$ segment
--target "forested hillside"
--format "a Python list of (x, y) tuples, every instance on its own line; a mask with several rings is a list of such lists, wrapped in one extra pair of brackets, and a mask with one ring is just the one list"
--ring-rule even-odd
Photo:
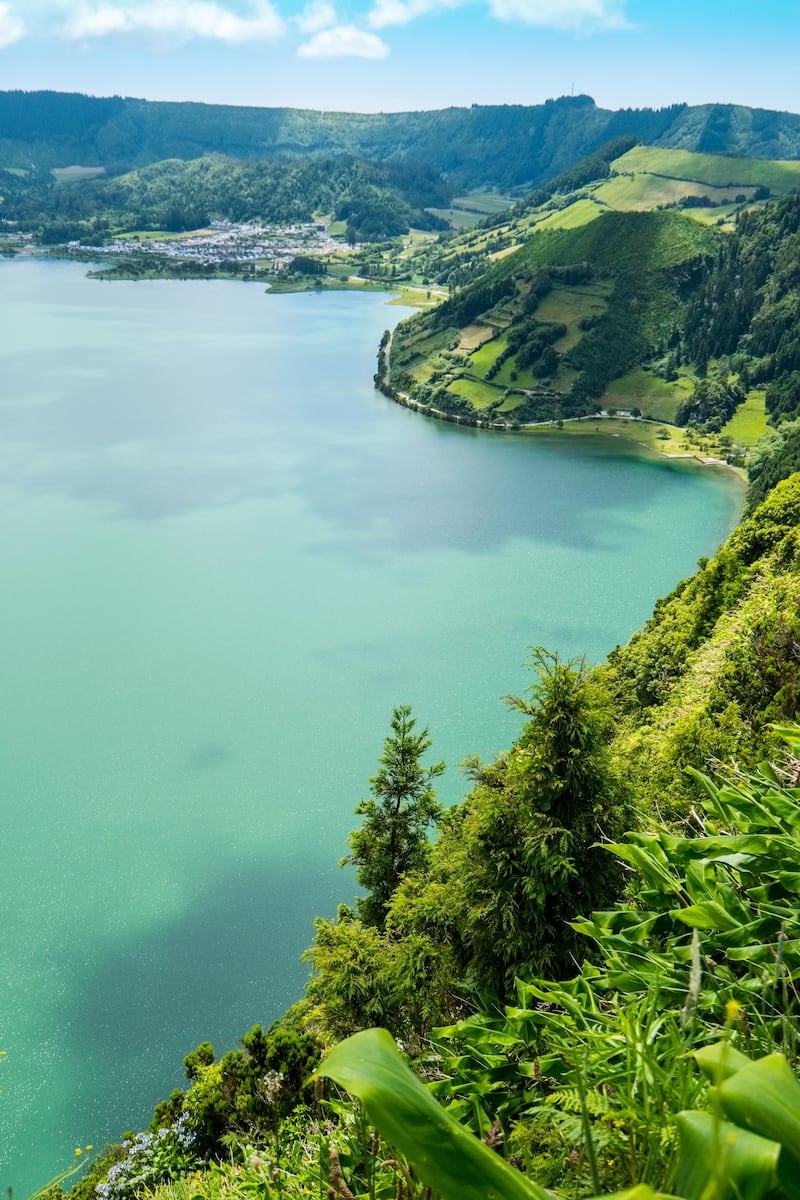
[(352, 239), (374, 241), (408, 232), (410, 225), (423, 229), (445, 229), (445, 223), (425, 209), (446, 202), (449, 194), (443, 179), (430, 168), (412, 164), (377, 164), (351, 158), (320, 157), (297, 159), (274, 158), (264, 162), (243, 162), (215, 155), (191, 161), (171, 159), (110, 178), (53, 179), (46, 173), (22, 176), (0, 171), (4, 193), (0, 213), (20, 231), (32, 233), (47, 245), (73, 240), (100, 241), (111, 231), (132, 230), (180, 231), (201, 228), (213, 219), (291, 224), (310, 220), (318, 211), (346, 223)]
[[(662, 150), (615, 141), (477, 229), (407, 254), (407, 268), (450, 288), (450, 298), (434, 312), (415, 316), (398, 327), (379, 373), (383, 386), (427, 410), (460, 420), (503, 426), (581, 416), (619, 405), (645, 416), (690, 428), (694, 436), (718, 438), (715, 452), (741, 463), (745, 452), (726, 431), (745, 400), (776, 428), (751, 457), (751, 509), (775, 483), (799, 467), (795, 421), (800, 417), (800, 284), (796, 267), (800, 251), (800, 205), (797, 163), (761, 162)], [(765, 198), (773, 189), (787, 193), (773, 201)], [(682, 180), (661, 172), (681, 171)]]
[(530, 188), (563, 171), (613, 138), (630, 134), (645, 143), (700, 151), (781, 159), (800, 156), (800, 116), (728, 105), (674, 106), (660, 110), (603, 110), (588, 96), (564, 97), (535, 106), (477, 106), (426, 112), (356, 114), (147, 101), (116, 97), (106, 99), (51, 92), (4, 92), (0, 94), (0, 164), (27, 170), (32, 167), (103, 166), (112, 174), (169, 158), (195, 159), (211, 153), (253, 159), (290, 155), (347, 155), (374, 160), (423, 162), (448, 176), (454, 195), (461, 189), (489, 185), (503, 189)]

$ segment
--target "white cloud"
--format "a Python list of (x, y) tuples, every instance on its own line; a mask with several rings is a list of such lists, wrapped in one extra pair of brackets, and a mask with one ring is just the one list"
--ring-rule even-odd
[(402, 25), (428, 13), (456, 8), (461, 6), (464, 0), (377, 0), (368, 16), (369, 22), (374, 28)]
[(312, 0), (305, 7), (297, 19), (297, 24), (302, 32), (312, 34), (336, 24), (337, 18), (335, 8), (326, 0)]
[[(487, 0), (492, 16), (505, 21), (518, 21), (525, 24), (562, 29), (622, 28), (628, 25), (623, 12), (624, 0)], [(459, 7), (466, 0), (377, 0), (367, 18), (373, 28), (400, 25), (432, 12)]]
[(629, 24), (624, 15), (622, 3), (618, 0), (490, 0), (490, 10), (496, 18), (507, 21), (516, 20), (526, 24), (564, 29), (628, 28)]
[(140, 3), (123, 0), (123, 3), (82, 3), (66, 22), (62, 32), (71, 40), (83, 40), (101, 38), (111, 35), (142, 33), (179, 39), (206, 38), (234, 44), (276, 38), (284, 32), (284, 22), (267, 0), (258, 0), (250, 16), (241, 16), (231, 12), (214, 0), (150, 0)]
[(314, 35), (310, 40), (299, 47), (298, 56), (306, 58), (324, 58), (357, 57), (372, 59), (385, 58), (389, 53), (389, 48), (377, 35), (361, 30), (352, 25), (346, 24), (322, 31)]
[(7, 3), (0, 3), (0, 48), (10, 45), (20, 39), (25, 34), (25, 27), (22, 21), (15, 14)]

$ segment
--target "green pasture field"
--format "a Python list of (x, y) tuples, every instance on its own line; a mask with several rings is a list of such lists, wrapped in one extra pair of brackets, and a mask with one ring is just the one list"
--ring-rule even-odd
[(502, 404), (498, 406), (497, 412), (514, 412), (523, 402), (525, 397), (521, 395), (512, 393), (506, 398)]
[(737, 212), (742, 211), (742, 206), (737, 205), (709, 208), (689, 208), (682, 210), (684, 215), (706, 226), (714, 226), (726, 232), (734, 230), (734, 218)]
[(403, 284), (398, 286), (399, 294), (387, 301), (387, 305), (397, 305), (422, 309), (435, 307), (442, 297), (440, 293), (433, 293), (430, 289), (423, 287), (416, 287)]
[(561, 210), (550, 213), (535, 223), (535, 232), (547, 229), (574, 229), (585, 225), (602, 215), (603, 209), (591, 200), (583, 198), (578, 200)]
[(693, 454), (684, 441), (683, 431), (668, 425), (635, 419), (588, 417), (564, 421), (561, 428), (555, 422), (544, 425), (526, 426), (523, 432), (536, 436), (550, 436), (593, 437), (618, 438), (633, 442), (655, 453), (688, 458)]
[(408, 371), (420, 382), (427, 382), (435, 369), (432, 361), (437, 353), (447, 348), (451, 335), (448, 331), (438, 332), (430, 334), (416, 333), (407, 338), (402, 335), (402, 325), (396, 334), (393, 341), (391, 359), (392, 365)]
[(493, 215), (503, 211), (514, 202), (510, 199), (492, 191), (475, 191), (464, 196), (454, 197), (451, 202), (453, 208), (469, 211), (473, 211), (483, 215)]
[(731, 437), (736, 444), (751, 449), (767, 431), (767, 421), (765, 407), (765, 391), (753, 388), (747, 395), (746, 399), (735, 411), (729, 422), (722, 429), (722, 434)]
[(749, 201), (755, 189), (751, 186), (731, 187), (720, 187), (699, 181), (675, 179), (643, 172), (632, 175), (615, 175), (598, 186), (594, 194), (598, 200), (619, 211), (643, 211), (669, 204), (674, 204), (688, 196), (706, 196), (716, 204), (726, 203), (735, 207), (735, 195), (742, 195)]
[(556, 323), (564, 323), (567, 327), (567, 334), (554, 344), (560, 354), (578, 344), (584, 332), (579, 328), (580, 321), (603, 312), (607, 305), (607, 299), (613, 287), (611, 281), (600, 281), (595, 283), (573, 286), (556, 284), (548, 294), (540, 301), (535, 314), (537, 320)]
[(640, 408), (643, 414), (652, 419), (671, 422), (682, 400), (692, 392), (695, 380), (681, 374), (674, 382), (669, 382), (638, 367), (610, 383), (602, 399), (606, 406)]
[(502, 391), (488, 384), (462, 377), (448, 384), (448, 391), (466, 398), (478, 412), (495, 403), (502, 397)]
[(499, 261), (518, 251), (522, 248), (523, 243), (519, 242), (489, 254), (488, 259), (491, 262)]
[(385, 290), (384, 285), (374, 283), (370, 281), (358, 281), (330, 276), (304, 276), (296, 278), (291, 278), (284, 274), (271, 280), (268, 292), (275, 295), (280, 294), (311, 291), (334, 290), (354, 290), (374, 292), (381, 292)]
[(52, 168), (52, 174), (58, 183), (79, 181), (84, 179), (105, 175), (105, 167), (71, 166), (64, 168)]
[(643, 172), (675, 178), (699, 181), (721, 187), (735, 185), (768, 186), (773, 193), (783, 194), (800, 186), (800, 161), (779, 161), (698, 153), (690, 151), (643, 146), (637, 146), (613, 162), (612, 169), (617, 173), (628, 171)]
[(492, 330), (489, 326), (482, 324), (473, 324), (464, 327), (461, 331), (461, 337), (459, 345), (459, 350), (465, 350), (469, 352), (477, 349), (487, 342), (492, 338)]
[(470, 355), (470, 370), (478, 375), (485, 376), (486, 372), (491, 368), (499, 355), (507, 348), (507, 335), (503, 334), (490, 341), (486, 342)]
[(119, 240), (128, 241), (179, 241), (202, 235), (211, 234), (209, 229), (198, 229), (184, 232), (174, 232), (163, 230), (144, 230), (123, 232), (115, 235)]
[(482, 214), (452, 208), (446, 209), (440, 209), (433, 208), (426, 210), (449, 223), (452, 228), (459, 230), (469, 229), (474, 227), (482, 218)]
[[(504, 387), (531, 388), (537, 386), (538, 381), (530, 367), (517, 368), (515, 355), (503, 364), (495, 377), (495, 382)], [(517, 375), (517, 379), (512, 379), (513, 372)]]

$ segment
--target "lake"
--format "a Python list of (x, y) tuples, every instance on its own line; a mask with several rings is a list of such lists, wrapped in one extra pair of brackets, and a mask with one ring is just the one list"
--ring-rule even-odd
[(633, 632), (665, 594), (726, 536), (738, 517), (742, 491), (729, 474), (646, 457), (610, 441), (491, 434), (430, 421), (387, 400), (370, 386), (380, 334), (405, 313), (377, 294), (313, 293), (267, 297), (260, 286), (221, 282), (105, 283), (89, 280), (80, 264), (31, 259), (0, 262), (0, 550), (3, 563), (0, 770), (3, 834), (0, 1048), (8, 1053), (0, 1072), (0, 1186), (22, 1196), (71, 1162), (74, 1149), (147, 1124), (154, 1104), (182, 1081), (182, 1057), (203, 1039), (226, 1051), (255, 1021), (267, 1025), (299, 995), (307, 971), (298, 958), (313, 936), (313, 917), (353, 898), (353, 876), (337, 867), (397, 703), (410, 703), (448, 767), (438, 794), (449, 803), (464, 793), (457, 762), (506, 747), (520, 725), (499, 698), (525, 689), (527, 648), (534, 643), (596, 661)]

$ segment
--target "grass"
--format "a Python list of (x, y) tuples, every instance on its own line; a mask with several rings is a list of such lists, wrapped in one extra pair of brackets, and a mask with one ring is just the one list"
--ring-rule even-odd
[[(474, 374), (484, 376), (507, 346), (507, 338), (504, 333), (496, 338), (487, 342), (472, 354), (470, 360), (470, 369)], [(530, 368), (517, 369), (515, 355), (504, 362), (495, 377), (497, 384), (503, 387), (519, 387), (523, 388), (535, 386), (537, 381)], [(513, 371), (517, 371), (517, 378), (512, 380), (511, 376)]]
[(525, 398), (524, 396), (517, 394), (510, 394), (498, 408), (497, 412), (511, 412), (517, 409), (523, 402)]
[(99, 176), (105, 174), (105, 167), (99, 166), (100, 167), (77, 166), (78, 165), (61, 168), (52, 168), (52, 174), (58, 182), (67, 181), (72, 181)]
[(603, 403), (608, 406), (625, 407), (639, 407), (645, 416), (661, 421), (672, 421), (681, 401), (692, 392), (694, 384), (692, 379), (682, 375), (670, 383), (638, 367), (610, 383), (603, 397)]
[(710, 208), (703, 207), (697, 208), (690, 208), (683, 210), (684, 215), (695, 221), (707, 226), (714, 226), (725, 232), (732, 232), (735, 226), (734, 219), (736, 213), (742, 210), (742, 206), (735, 205)]
[(800, 161), (778, 161), (698, 153), (684, 150), (637, 146), (613, 162), (613, 170), (618, 173), (627, 171), (642, 172), (679, 179), (698, 181), (724, 188), (732, 185), (747, 186), (766, 185), (774, 194), (783, 194), (800, 186)]
[(470, 360), (471, 370), (476, 374), (484, 376), (501, 353), (506, 349), (507, 343), (505, 334), (486, 342), (472, 354)]
[(451, 208), (443, 209), (431, 208), (428, 211), (446, 221), (454, 229), (461, 230), (473, 228), (482, 218), (482, 214), (475, 212), (470, 212)]
[(488, 255), (488, 261), (491, 262), (498, 261), (509, 256), (522, 248), (522, 243), (517, 243), (497, 251)]
[(744, 402), (737, 408), (732, 417), (722, 430), (722, 434), (731, 437), (736, 444), (751, 449), (767, 431), (767, 422), (764, 402), (765, 394), (763, 390), (754, 389), (749, 392)]
[(642, 211), (677, 202), (688, 196), (706, 196), (716, 204), (726, 203), (735, 207), (735, 197), (740, 194), (745, 196), (745, 200), (751, 200), (754, 188), (750, 186), (720, 187), (699, 181), (670, 178), (642, 172), (631, 175), (616, 175), (601, 184), (594, 193), (598, 200), (619, 211)]
[(479, 411), (485, 409), (502, 398), (502, 392), (498, 389), (479, 381), (461, 377), (448, 385), (448, 391), (468, 399), (474, 408)]
[[(497, 383), (505, 387), (533, 388), (539, 382), (530, 367), (519, 368), (516, 364), (516, 355), (503, 364), (495, 377)], [(516, 372), (517, 379), (510, 377)]]
[(435, 307), (441, 298), (440, 294), (432, 294), (430, 289), (401, 285), (399, 289), (399, 294), (393, 297), (387, 304), (404, 306), (425, 309)]
[(478, 190), (461, 197), (454, 197), (452, 201), (453, 208), (468, 211), (472, 211), (484, 215), (493, 215), (503, 211), (514, 202), (510, 199), (492, 191), (482, 191)]
[(488, 326), (480, 324), (473, 324), (465, 327), (461, 330), (461, 337), (459, 345), (459, 350), (474, 350), (481, 346), (492, 338), (492, 329)]
[(386, 285), (364, 280), (344, 279), (333, 276), (320, 277), (316, 276), (289, 277), (287, 274), (270, 278), (269, 294), (282, 294), (311, 291), (337, 290), (353, 290), (373, 292), (386, 292)]
[(633, 443), (654, 453), (683, 457), (691, 456), (691, 452), (686, 446), (682, 431), (668, 425), (624, 418), (596, 418), (589, 417), (578, 420), (566, 420), (560, 428), (554, 423), (546, 425), (526, 427), (525, 432), (537, 436), (546, 436), (556, 434), (560, 436), (617, 438)]
[(163, 230), (147, 230), (123, 232), (115, 235), (119, 240), (138, 241), (167, 241), (172, 242), (184, 240), (203, 235), (208, 235), (213, 231), (206, 229), (198, 229), (186, 232), (174, 232)]
[[(567, 326), (567, 332), (554, 346), (561, 353), (577, 344), (584, 332), (579, 327), (580, 320), (604, 311), (607, 296), (612, 286), (609, 282), (602, 281), (577, 287), (555, 285), (549, 294), (543, 298), (536, 311), (536, 318), (541, 321), (562, 323)], [(502, 334), (496, 338), (483, 344), (471, 355), (470, 366), (475, 374), (484, 376), (507, 346), (506, 334)], [(531, 388), (540, 382), (530, 368), (517, 369), (516, 358), (512, 357), (503, 364), (495, 377), (497, 384), (506, 387)], [(553, 385), (558, 389), (566, 389), (575, 375), (574, 371), (567, 374), (567, 369), (563, 368)], [(511, 377), (513, 372), (517, 373), (516, 380)], [(520, 400), (516, 400), (512, 407), (516, 407)]]
[(554, 345), (559, 352), (564, 352), (578, 343), (583, 335), (579, 325), (580, 321), (598, 315), (604, 311), (607, 305), (607, 298), (613, 286), (609, 281), (602, 281), (575, 287), (556, 284), (552, 289), (540, 302), (536, 311), (536, 319), (547, 322), (562, 323), (567, 326), (567, 333)]
[(603, 209), (591, 200), (584, 198), (576, 201), (563, 209), (550, 213), (536, 223), (536, 231), (551, 229), (574, 229), (585, 225), (602, 215)]

